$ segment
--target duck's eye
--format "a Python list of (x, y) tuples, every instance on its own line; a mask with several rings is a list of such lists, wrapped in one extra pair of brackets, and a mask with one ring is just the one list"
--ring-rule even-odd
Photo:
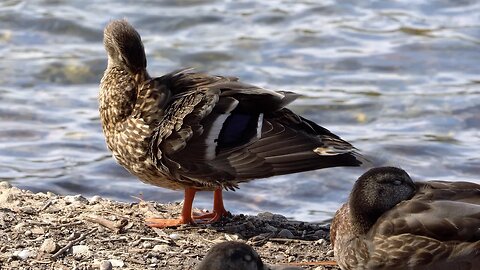
[(402, 181), (397, 179), (392, 182), (392, 183), (397, 186), (401, 185)]

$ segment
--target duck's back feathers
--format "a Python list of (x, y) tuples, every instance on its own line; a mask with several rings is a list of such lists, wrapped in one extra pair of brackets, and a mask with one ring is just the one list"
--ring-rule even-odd
[(480, 240), (480, 185), (474, 183), (458, 182), (442, 182), (436, 181), (434, 182), (417, 183), (418, 189), (417, 193), (412, 199), (402, 202), (379, 218), (375, 225), (369, 232), (372, 235), (382, 235), (386, 236), (403, 234), (404, 233), (412, 233), (442, 241), (463, 241), (474, 242)]
[(357, 166), (361, 164), (359, 156), (351, 145), (334, 134), (310, 121), (299, 116), (284, 107), (295, 99), (298, 95), (288, 92), (275, 92), (240, 82), (236, 78), (212, 76), (187, 70), (181, 70), (156, 79), (158, 88), (165, 88), (171, 93), (169, 102), (166, 106), (165, 113), (157, 128), (151, 146), (152, 157), (159, 163), (166, 165), (176, 177), (193, 181), (200, 187), (206, 187), (222, 185), (227, 188), (234, 187), (237, 182), (258, 178), (335, 166)]

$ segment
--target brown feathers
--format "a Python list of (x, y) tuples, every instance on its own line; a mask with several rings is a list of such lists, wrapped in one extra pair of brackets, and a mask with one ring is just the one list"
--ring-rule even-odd
[[(405, 193), (403, 202), (394, 202), (398, 199), (391, 195), (403, 189), (408, 190), (409, 183), (408, 179), (398, 185), (390, 185), (397, 179), (405, 179), (397, 168), (386, 167), (374, 169), (374, 173), (368, 172), (359, 178), (356, 183), (349, 200), (336, 214), (331, 227), (331, 239), (334, 246), (336, 259), (342, 269), (476, 269), (480, 263), (480, 185), (466, 182), (446, 182), (436, 181), (421, 183), (416, 183), (413, 197)], [(365, 213), (370, 213), (369, 208), (377, 208), (382, 201), (391, 202), (390, 207), (379, 207), (384, 209), (383, 213), (371, 223), (361, 222), (369, 218), (359, 218), (351, 212), (358, 208), (366, 209)], [(368, 206), (361, 200), (356, 199), (355, 193), (374, 198), (374, 204)], [(378, 197), (380, 190), (388, 196)]]

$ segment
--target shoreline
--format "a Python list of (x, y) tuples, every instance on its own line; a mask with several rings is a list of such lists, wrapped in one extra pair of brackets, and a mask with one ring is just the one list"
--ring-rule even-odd
[(305, 269), (340, 269), (332, 266), (319, 266), (312, 262), (334, 260), (329, 241), (329, 228), (326, 224), (292, 221), (280, 215), (264, 212), (255, 216), (239, 215), (232, 215), (215, 224), (186, 225), (175, 228), (160, 229), (147, 227), (144, 223), (144, 219), (150, 217), (170, 218), (180, 214), (181, 203), (164, 204), (142, 201), (131, 203), (119, 202), (97, 196), (87, 199), (81, 195), (63, 196), (52, 193), (35, 193), (13, 187), (7, 182), (0, 182), (0, 252), (0, 269), (185, 269), (194, 269), (212, 246), (219, 242), (235, 240), (245, 242), (253, 247), (267, 264), (287, 264), (300, 266)]

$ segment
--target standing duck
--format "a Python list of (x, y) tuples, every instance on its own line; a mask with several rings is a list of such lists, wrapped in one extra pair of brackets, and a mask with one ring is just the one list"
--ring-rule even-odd
[(336, 260), (342, 269), (400, 269), (471, 270), (480, 268), (480, 185), (476, 183), (436, 181), (414, 183), (404, 170), (393, 167), (378, 167), (370, 170), (360, 177), (355, 183), (347, 203), (338, 210), (331, 225), (331, 238)]
[(192, 204), (196, 192), (201, 190), (214, 191), (213, 212), (199, 217), (213, 223), (228, 213), (223, 206), (222, 189), (234, 190), (240, 183), (254, 179), (337, 166), (359, 166), (362, 162), (354, 147), (326, 129), (292, 112), (284, 107), (298, 97), (295, 93), (283, 91), (273, 91), (240, 82), (237, 78), (207, 75), (187, 69), (176, 71), (157, 78), (150, 77), (146, 69), (147, 62), (141, 38), (137, 31), (125, 20), (114, 20), (104, 30), (104, 43), (108, 56), (108, 65), (100, 84), (99, 107), (102, 126), (108, 148), (112, 151), (115, 158), (121, 165), (144, 182), (169, 189), (183, 189), (186, 194), (180, 219), (150, 219), (146, 222), (153, 227), (166, 227), (195, 222), (192, 216)]

